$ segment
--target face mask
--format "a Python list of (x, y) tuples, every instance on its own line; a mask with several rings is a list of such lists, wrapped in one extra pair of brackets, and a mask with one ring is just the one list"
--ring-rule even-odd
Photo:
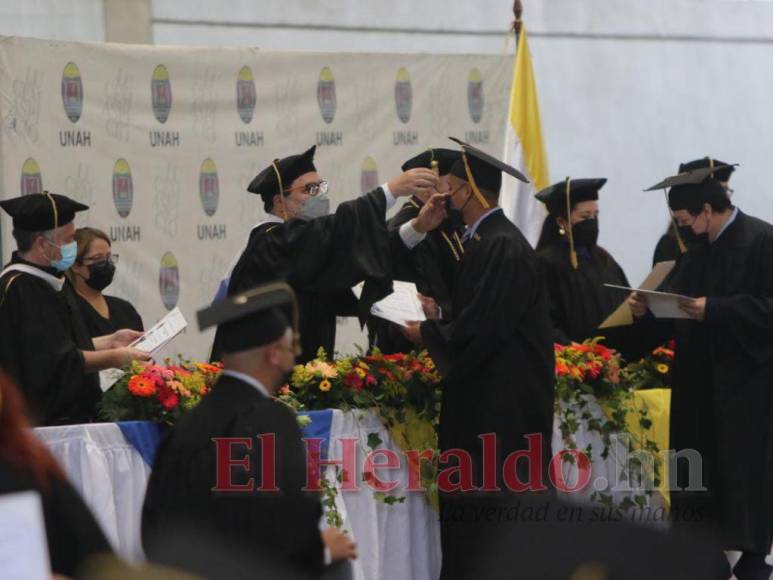
[(60, 246), (48, 240), (51, 245), (59, 248), (62, 257), (59, 260), (51, 261), (51, 267), (61, 272), (68, 270), (75, 262), (77, 254), (77, 242), (73, 241), (67, 244)]
[(688, 246), (693, 245), (705, 245), (709, 243), (708, 224), (707, 227), (707, 231), (702, 233), (696, 233), (693, 228), (699, 218), (697, 218), (690, 226), (680, 226), (679, 230), (683, 240)]
[(462, 213), (460, 210), (453, 208), (450, 197), (446, 197), (445, 202), (445, 207), (448, 221), (453, 228), (458, 229), (463, 229), (465, 226)]
[(296, 217), (297, 217), (305, 221), (309, 221), (316, 218), (329, 215), (330, 205), (330, 200), (325, 194), (320, 194), (309, 198), (299, 210)]
[(105, 261), (93, 264), (88, 266), (89, 274), (89, 278), (85, 280), (86, 284), (95, 290), (101, 291), (112, 283), (116, 268), (114, 264), (109, 260), (105, 260)]
[(572, 225), (572, 232), (575, 245), (587, 247), (592, 247), (596, 246), (599, 234), (599, 225), (597, 219), (586, 219)]

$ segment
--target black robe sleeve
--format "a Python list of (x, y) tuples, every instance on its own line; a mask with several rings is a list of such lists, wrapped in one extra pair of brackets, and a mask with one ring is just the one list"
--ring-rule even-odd
[[(62, 293), (57, 293), (45, 282), (29, 274), (21, 274), (12, 281), (4, 293), (0, 310), (0, 363), (16, 381), (24, 395), (36, 422), (45, 425), (67, 422), (83, 422), (93, 419), (99, 388), (94, 383), (95, 374), (86, 374), (84, 359), (68, 305)], [(11, 272), (0, 281), (4, 289)]]

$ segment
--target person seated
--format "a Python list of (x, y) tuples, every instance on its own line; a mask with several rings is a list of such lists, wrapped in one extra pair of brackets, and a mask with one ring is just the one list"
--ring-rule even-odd
[(54, 574), (72, 576), (90, 556), (102, 553), (111, 553), (112, 549), (92, 514), (79, 495), (69, 483), (58, 463), (45, 446), (36, 438), (26, 417), (25, 405), (20, 393), (9, 376), (0, 370), (0, 496), (19, 492), (34, 491), (40, 494), (51, 567)]
[[(299, 320), (294, 291), (285, 283), (271, 283), (228, 298), (198, 313), (199, 325), (202, 330), (217, 323), (222, 340), (224, 370), (213, 389), (193, 410), (183, 416), (159, 448), (147, 488), (142, 520), (142, 538), (148, 560), (197, 572), (196, 553), (170, 562), (164, 541), (177, 533), (214, 534), (231, 548), (307, 576), (317, 577), (325, 571), (324, 563), (356, 558), (356, 544), (345, 534), (331, 527), (320, 533), (321, 505), (319, 495), (302, 491), (306, 485), (306, 457), (296, 416), (287, 406), (271, 397), (292, 372), (300, 340), (290, 320)], [(274, 461), (263, 453), (263, 438), (271, 436)]]
[(76, 230), (75, 237), (77, 244), (77, 252), (75, 262), (67, 272), (67, 278), (74, 288), (79, 309), (91, 338), (111, 334), (121, 329), (127, 328), (142, 332), (144, 328), (142, 318), (131, 303), (120, 298), (103, 294), (103, 290), (112, 283), (118, 261), (118, 255), (112, 253), (110, 239), (104, 232), (96, 228), (84, 227)]

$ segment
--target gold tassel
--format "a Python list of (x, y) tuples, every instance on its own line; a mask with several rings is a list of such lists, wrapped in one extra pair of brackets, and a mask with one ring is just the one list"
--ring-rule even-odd
[(566, 177), (566, 195), (567, 223), (567, 227), (566, 229), (570, 246), (570, 261), (573, 269), (577, 270), (579, 265), (577, 254), (575, 250), (571, 220), (570, 213), (571, 215), (571, 198), (570, 200), (571, 182), (570, 177)]
[(687, 247), (683, 240), (679, 231), (678, 226), (674, 217), (670, 213), (670, 207), (668, 203), (668, 194), (664, 188), (664, 194), (666, 198), (667, 205), (671, 219), (673, 229), (680, 253), (683, 254), (687, 252)]
[(282, 212), (284, 221), (287, 221), (287, 217), (286, 206), (284, 200), (284, 189), (282, 180), (277, 164), (276, 158), (272, 163), (272, 167), (274, 170), (278, 181), (279, 189), (279, 193), (282, 203)]
[(482, 194), (478, 188), (467, 160), (466, 153), (463, 148), (462, 152), (462, 156), (468, 181), (473, 191), (473, 192), (484, 209), (490, 209), (490, 205)]

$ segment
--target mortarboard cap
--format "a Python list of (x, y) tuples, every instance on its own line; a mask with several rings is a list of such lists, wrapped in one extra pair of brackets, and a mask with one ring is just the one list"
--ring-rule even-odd
[(462, 149), (461, 158), (452, 166), (450, 174), (470, 183), (478, 200), (485, 209), (491, 206), (479, 192), (483, 190), (498, 196), (501, 186), (501, 174), (504, 172), (528, 184), (528, 179), (518, 170), (488, 154), (454, 137), (448, 137), (453, 141), (459, 144)]
[(661, 190), (681, 185), (694, 184), (698, 184), (704, 181), (712, 172), (712, 168), (706, 167), (686, 171), (666, 178), (654, 185), (644, 190), (645, 191), (650, 191)]
[(256, 287), (250, 290), (227, 298), (197, 312), (200, 331), (215, 325), (219, 325), (222, 338), (222, 350), (226, 353), (252, 349), (269, 344), (280, 338), (289, 326), (294, 329), (294, 340), (297, 346), (299, 339), (298, 332), (298, 309), (295, 293), (289, 285), (283, 282), (275, 282)]
[[(607, 183), (607, 178), (581, 178), (570, 180), (569, 193), (570, 197), (569, 206), (585, 201), (594, 201), (599, 199), (598, 191)], [(565, 216), (567, 209), (567, 185), (565, 180), (549, 186), (536, 194), (535, 198), (544, 204), (548, 210), (553, 215), (560, 215)]]
[(38, 194), (30, 194), (10, 199), (0, 201), (0, 205), (13, 219), (13, 227), (20, 230), (31, 231), (45, 231), (52, 230), (70, 223), (74, 220), (76, 212), (88, 210), (88, 206), (75, 201), (65, 196), (45, 191)]
[(697, 169), (709, 168), (713, 169), (713, 177), (721, 182), (728, 182), (731, 176), (738, 164), (729, 164), (708, 156), (703, 158), (680, 164), (679, 169), (679, 174)]
[(316, 172), (316, 168), (314, 164), (316, 145), (311, 147), (303, 153), (276, 160), (256, 176), (248, 186), (247, 191), (260, 195), (265, 204), (270, 204), (276, 194), (280, 193), (287, 189), (294, 180), (305, 173)]
[(422, 168), (433, 169), (433, 162), (437, 162), (438, 172), (439, 175), (446, 175), (450, 173), (454, 164), (461, 159), (461, 153), (456, 150), (441, 148), (431, 148), (408, 160), (402, 165), (401, 170), (406, 171), (416, 168)]

